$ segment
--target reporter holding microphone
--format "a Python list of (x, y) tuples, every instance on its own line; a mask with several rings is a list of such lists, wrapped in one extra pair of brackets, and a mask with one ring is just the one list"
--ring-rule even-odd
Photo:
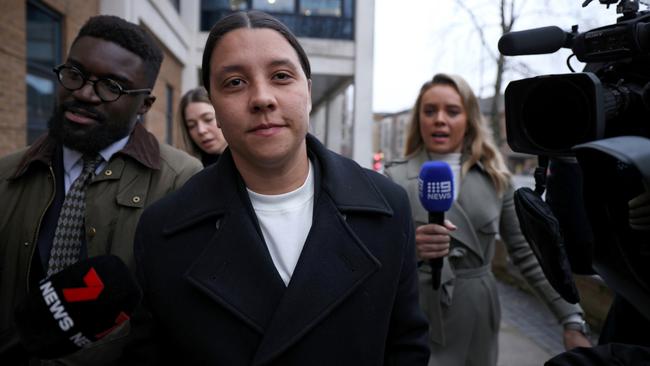
[[(581, 306), (567, 303), (551, 288), (528, 244), (521, 233), (513, 202), (513, 189), (510, 175), (499, 152), (492, 142), (479, 109), (477, 98), (465, 80), (456, 75), (438, 74), (423, 85), (416, 100), (407, 137), (404, 160), (388, 164), (384, 173), (407, 190), (416, 227), (416, 251), (420, 264), (418, 273), (419, 277), (420, 305), (430, 320), (431, 332), (429, 365), (497, 365), (500, 306), (494, 277), (491, 272), (497, 232), (505, 243), (510, 257), (536, 294), (565, 326), (563, 337), (566, 349), (590, 345), (587, 337), (573, 326), (583, 322)], [(453, 202), (442, 225), (429, 222), (429, 212), (421, 205), (418, 189), (418, 179), (424, 164), (430, 161), (443, 161), (450, 165), (453, 176)], [(432, 278), (431, 260), (443, 257), (440, 288), (436, 290)]]

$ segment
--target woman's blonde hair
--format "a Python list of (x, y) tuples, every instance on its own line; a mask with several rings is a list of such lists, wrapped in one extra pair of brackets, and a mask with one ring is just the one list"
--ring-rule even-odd
[(409, 157), (416, 154), (425, 147), (420, 130), (420, 113), (423, 95), (431, 88), (436, 85), (447, 85), (453, 87), (460, 95), (467, 117), (467, 124), (466, 131), (463, 141), (461, 175), (465, 175), (473, 165), (480, 161), (490, 177), (498, 193), (502, 193), (508, 185), (510, 180), (510, 174), (499, 151), (492, 140), (492, 136), (480, 111), (478, 100), (468, 83), (460, 75), (440, 74), (435, 75), (430, 81), (425, 82), (421, 88), (413, 108), (406, 140), (405, 155)]
[(178, 116), (182, 138), (181, 145), (177, 147), (200, 159), (203, 153), (199, 146), (193, 141), (189, 133), (185, 116), (185, 110), (190, 103), (197, 103), (195, 102), (205, 103), (212, 105), (205, 87), (197, 87), (186, 92), (182, 97), (179, 105)]

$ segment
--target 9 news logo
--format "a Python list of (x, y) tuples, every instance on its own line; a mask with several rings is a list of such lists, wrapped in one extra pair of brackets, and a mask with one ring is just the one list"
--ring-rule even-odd
[(452, 199), (452, 181), (431, 182), (427, 182), (426, 186), (426, 190), (427, 191), (423, 192), (423, 183), (422, 179), (418, 179), (419, 189), (420, 191), (427, 200), (443, 200)]

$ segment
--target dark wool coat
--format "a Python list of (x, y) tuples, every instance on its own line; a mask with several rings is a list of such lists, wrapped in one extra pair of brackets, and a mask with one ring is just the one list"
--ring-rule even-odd
[(428, 324), (418, 304), (417, 279), (412, 219), (408, 199), (404, 190), (377, 173), (361, 168), (354, 162), (327, 150), (313, 136), (307, 136), (307, 146), (315, 172), (315, 190), (313, 223), (289, 285), (285, 286), (273, 264), (242, 181), (227, 150), (216, 165), (209, 166), (190, 180), (182, 189), (160, 201), (144, 212), (137, 231), (135, 247), (139, 279), (143, 287), (146, 304), (154, 318), (151, 336), (160, 363), (220, 365), (426, 365), (429, 353), (427, 346)]

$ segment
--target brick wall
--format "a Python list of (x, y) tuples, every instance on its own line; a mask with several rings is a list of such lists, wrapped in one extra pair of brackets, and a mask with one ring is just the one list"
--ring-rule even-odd
[[(27, 145), (27, 124), (26, 75), (26, 0), (1, 0), (0, 6), (0, 157)], [(167, 85), (173, 86), (173, 113), (176, 118), (180, 92), (183, 64), (172, 55), (164, 46), (163, 49), (165, 56), (153, 93), (158, 98), (145, 118), (145, 126), (162, 142), (166, 141), (167, 135), (166, 117), (167, 105)], [(62, 52), (64, 60), (77, 33), (89, 17), (99, 14), (99, 0), (42, 0), (42, 4), (62, 15)], [(173, 144), (177, 144), (180, 140), (179, 126), (174, 122)]]
[(63, 41), (64, 59), (68, 51), (72, 42), (80, 29), (89, 17), (99, 14), (99, 0), (43, 0), (43, 2), (59, 13), (63, 15)]
[(183, 65), (174, 55), (159, 42), (159, 46), (163, 49), (164, 57), (160, 72), (153, 90), (153, 95), (156, 96), (156, 101), (145, 117), (145, 125), (147, 129), (157, 137), (160, 142), (167, 142), (167, 124), (166, 120), (167, 104), (167, 85), (171, 85), (173, 89), (173, 100), (172, 104), (173, 112), (173, 124), (172, 141), (171, 145), (176, 145), (180, 139), (180, 133), (177, 124), (178, 105), (180, 101), (180, 89)]
[[(26, 145), (27, 138), (26, 75), (26, 0), (2, 0), (0, 4), (0, 157)], [(63, 30), (62, 50), (64, 57), (72, 41), (83, 24), (90, 16), (98, 14), (99, 10), (99, 0), (45, 0), (41, 2), (63, 16), (62, 26)]]
[(0, 2), (0, 157), (25, 145), (27, 132), (25, 127), (26, 121), (26, 86), (25, 82), (26, 68), (25, 60), (26, 56), (26, 35), (25, 31), (26, 25), (25, 0), (6, 0)]

